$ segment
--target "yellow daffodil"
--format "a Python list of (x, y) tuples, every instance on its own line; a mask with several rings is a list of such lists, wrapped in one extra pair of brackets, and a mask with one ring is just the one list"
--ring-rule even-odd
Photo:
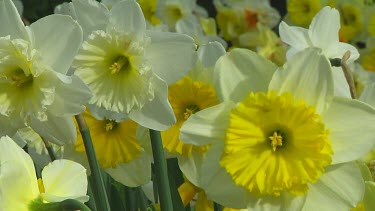
[[(368, 152), (375, 144), (372, 134), (373, 128), (372, 123), (375, 119), (375, 109), (359, 101), (340, 97), (334, 97), (333, 80), (330, 63), (321, 50), (316, 48), (308, 48), (290, 58), (282, 68), (265, 72), (263, 68), (253, 69), (246, 66), (242, 55), (250, 54), (252, 61), (260, 61), (259, 56), (242, 49), (235, 49), (219, 59), (215, 67), (220, 81), (218, 92), (219, 97), (224, 99), (222, 104), (199, 111), (182, 125), (180, 138), (186, 143), (199, 146), (211, 144), (206, 156), (196, 161), (201, 165), (190, 173), (185, 174), (189, 180), (198, 182), (198, 186), (206, 190), (208, 197), (223, 205), (235, 208), (246, 208), (258, 210), (348, 210), (356, 206), (362, 199), (365, 189), (361, 172), (354, 161)], [(237, 86), (244, 83), (248, 86)], [(362, 128), (354, 131), (353, 128)]]
[(287, 2), (287, 6), (288, 18), (295, 24), (299, 26), (306, 27), (310, 24), (313, 18), (319, 11), (322, 7), (323, 6), (321, 0), (288, 0)]
[[(99, 119), (91, 114), (89, 111), (85, 111), (83, 115), (90, 130), (96, 155), (100, 166), (107, 172), (117, 181), (127, 186), (134, 187), (142, 185), (150, 181), (151, 179), (151, 164), (152, 160), (151, 151), (149, 140), (144, 133), (139, 132), (137, 137), (137, 130), (140, 126), (130, 119), (119, 122), (109, 119)], [(85, 154), (85, 148), (81, 134), (78, 134), (78, 138), (75, 147), (75, 151), (83, 155)], [(69, 158), (72, 154), (71, 152), (67, 154)]]
[(336, 7), (340, 13), (340, 19), (341, 27), (339, 33), (339, 35), (340, 41), (344, 42), (348, 42), (357, 36), (363, 31), (364, 25), (364, 21), (362, 17), (363, 15), (364, 9), (364, 5), (362, 4), (358, 1), (353, 1), (351, 2), (337, 3)]
[(125, 118), (129, 118), (146, 127), (158, 130), (164, 130), (170, 127), (176, 120), (168, 100), (167, 93), (167, 85), (179, 80), (194, 65), (196, 58), (195, 45), (193, 39), (185, 35), (174, 33), (146, 30), (146, 23), (141, 8), (136, 2), (131, 0), (121, 1), (113, 5), (110, 11), (103, 5), (95, 1), (87, 0), (76, 0), (69, 4), (74, 10), (77, 21), (81, 24), (87, 39), (86, 39), (74, 60), (75, 75), (79, 76), (89, 87), (93, 94), (88, 106), (92, 112), (99, 111), (110, 113), (114, 121), (121, 121)]
[(25, 27), (13, 3), (9, 0), (0, 0), (0, 105), (0, 115), (8, 116), (11, 120), (10, 124), (19, 128), (27, 126), (31, 127), (47, 140), (61, 145), (66, 143), (75, 141), (76, 135), (72, 115), (80, 113), (84, 110), (83, 104), (87, 102), (91, 96), (89, 89), (77, 76), (68, 76), (67, 72), (82, 40), (82, 29), (72, 18), (60, 15), (52, 15), (41, 19)]
[(34, 167), (33, 162), (29, 155), (10, 138), (6, 136), (0, 138), (0, 210), (7, 210), (28, 211), (32, 201), (40, 199), (46, 203), (53, 202), (60, 202), (66, 199), (75, 199), (84, 202), (88, 201), (88, 196), (86, 196), (87, 188), (87, 179), (86, 170), (79, 164), (69, 160), (56, 160), (45, 167), (42, 172), (42, 178), (37, 179)]
[(184, 78), (169, 86), (169, 100), (174, 111), (177, 121), (170, 129), (161, 132), (163, 144), (164, 148), (170, 153), (180, 155), (182, 160), (183, 158), (190, 156), (193, 150), (198, 152), (203, 153), (207, 150), (207, 146), (195, 148), (191, 145), (185, 144), (179, 139), (179, 133), (181, 125), (191, 116), (197, 112), (208, 107), (216, 105), (219, 103), (212, 80), (213, 74), (213, 67), (219, 57), (225, 54), (225, 49), (217, 41), (206, 45), (201, 46), (198, 50), (199, 59), (195, 67)]

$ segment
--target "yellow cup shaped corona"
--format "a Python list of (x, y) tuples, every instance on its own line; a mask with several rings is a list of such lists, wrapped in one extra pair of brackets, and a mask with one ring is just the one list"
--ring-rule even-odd
[(179, 139), (179, 134), (182, 124), (191, 116), (195, 113), (210, 106), (218, 105), (219, 101), (216, 94), (214, 83), (212, 80), (213, 76), (213, 68), (218, 58), (225, 54), (225, 50), (221, 44), (217, 42), (213, 42), (200, 46), (197, 52), (199, 59), (195, 67), (188, 72), (187, 76), (186, 76), (175, 83), (169, 86), (169, 100), (174, 111), (177, 121), (172, 127), (165, 131), (161, 132), (162, 139), (164, 148), (169, 152), (175, 155), (179, 155), (181, 159), (189, 156), (194, 151), (198, 151), (195, 153), (204, 153), (207, 149), (208, 146), (200, 147), (193, 147), (193, 145), (185, 144)]
[[(89, 111), (85, 111), (83, 114), (90, 129), (94, 147), (99, 165), (117, 181), (129, 187), (136, 187), (145, 184), (151, 180), (151, 171), (152, 153), (147, 131), (136, 123), (130, 119), (118, 122), (111, 119), (98, 119), (98, 117), (93, 115)], [(80, 157), (85, 154), (85, 147), (80, 133), (77, 128), (78, 136), (74, 151), (79, 153)], [(74, 158), (77, 154), (68, 151), (67, 156)]]
[(34, 200), (40, 200), (46, 203), (51, 202), (60, 202), (66, 199), (75, 199), (84, 202), (88, 201), (88, 196), (86, 196), (87, 188), (87, 180), (86, 169), (79, 164), (69, 160), (56, 160), (45, 167), (42, 172), (42, 178), (37, 179), (33, 162), (29, 155), (10, 138), (5, 136), (0, 138), (0, 210), (7, 210), (28, 211), (30, 203)]
[(8, 0), (0, 0), (0, 104), (0, 114), (9, 117), (13, 126), (20, 127), (30, 126), (46, 139), (60, 145), (75, 141), (76, 135), (73, 121), (71, 115), (81, 113), (84, 109), (83, 104), (87, 102), (91, 96), (89, 89), (77, 76), (68, 76), (67, 72), (82, 41), (82, 29), (71, 17), (59, 15), (53, 15), (45, 17), (28, 26), (24, 25), (12, 1)]
[(194, 40), (189, 36), (175, 33), (146, 30), (146, 23), (140, 6), (134, 1), (128, 0), (115, 3), (109, 11), (102, 3), (90, 0), (75, 0), (68, 5), (71, 9), (69, 14), (73, 17), (82, 25), (85, 40), (74, 61), (75, 75), (79, 76), (88, 86), (93, 93), (92, 97), (89, 102), (90, 111), (103, 110), (112, 114), (114, 120), (119, 121), (129, 118), (143, 126), (157, 130), (164, 130), (170, 127), (176, 120), (167, 97), (168, 85), (183, 77), (190, 68), (195, 64), (196, 54)]
[(253, 69), (244, 64), (244, 60), (260, 61), (259, 56), (244, 49), (235, 49), (219, 59), (215, 67), (218, 72), (219, 87), (218, 96), (223, 99), (223, 103), (198, 112), (182, 125), (180, 139), (187, 143), (198, 145), (211, 144), (206, 156), (197, 160), (198, 168), (189, 173), (184, 172), (189, 180), (198, 182), (200, 187), (205, 190), (209, 198), (223, 205), (235, 208), (246, 208), (258, 210), (348, 210), (356, 206), (364, 195), (364, 183), (359, 169), (354, 161), (368, 152), (375, 144), (372, 133), (374, 126), (370, 124), (375, 120), (375, 110), (368, 105), (359, 101), (341, 97), (333, 97), (333, 78), (330, 63), (321, 50), (316, 48), (308, 48), (290, 58), (282, 68), (266, 72), (261, 69)]

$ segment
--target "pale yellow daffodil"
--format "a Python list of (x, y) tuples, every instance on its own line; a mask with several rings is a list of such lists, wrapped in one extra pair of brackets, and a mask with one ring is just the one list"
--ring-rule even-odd
[(5, 136), (0, 138), (0, 210), (13, 211), (13, 210), (22, 211), (28, 211), (33, 200), (39, 200), (46, 203), (63, 201), (67, 199), (74, 199), (83, 202), (89, 201), (86, 195), (87, 189), (87, 180), (86, 169), (79, 164), (69, 160), (56, 160), (45, 167), (42, 172), (42, 178), (37, 179), (36, 174), (32, 160), (28, 154), (14, 142), (11, 138)]

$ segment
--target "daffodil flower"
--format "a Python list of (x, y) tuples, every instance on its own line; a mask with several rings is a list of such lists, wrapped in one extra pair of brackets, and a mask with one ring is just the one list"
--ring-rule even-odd
[(146, 23), (140, 6), (134, 1), (122, 1), (114, 4), (110, 11), (103, 5), (95, 1), (83, 0), (77, 0), (70, 3), (72, 14), (82, 26), (86, 40), (74, 60), (75, 75), (79, 76), (89, 87), (94, 94), (89, 103), (90, 111), (103, 117), (119, 121), (129, 118), (143, 126), (158, 130), (164, 130), (170, 127), (176, 120), (167, 97), (167, 85), (172, 83), (183, 77), (188, 70), (194, 65), (196, 58), (195, 45), (193, 39), (185, 35), (175, 33), (152, 31), (146, 30)]
[(86, 195), (87, 189), (87, 179), (86, 170), (80, 164), (67, 160), (56, 160), (45, 167), (42, 172), (42, 178), (37, 179), (36, 174), (32, 160), (28, 154), (14, 142), (11, 138), (5, 136), (0, 138), (0, 210), (7, 210), (28, 211), (30, 204), (34, 200), (41, 200), (47, 203), (52, 202), (60, 202), (67, 199), (74, 199), (83, 202), (89, 201)]
[(336, 9), (326, 6), (314, 17), (308, 29), (300, 27), (292, 26), (287, 25), (285, 22), (281, 22), (279, 26), (279, 31), (281, 40), (291, 46), (287, 52), (287, 58), (306, 48), (311, 47), (316, 47), (322, 49), (325, 56), (330, 59), (338, 58), (342, 58), (345, 52), (349, 51), (351, 52), (351, 56), (348, 61), (348, 63), (355, 61), (359, 56), (357, 49), (353, 46), (349, 44), (345, 43), (339, 41), (340, 17), (339, 13)]
[(221, 81), (218, 94), (224, 101), (220, 104), (198, 112), (182, 125), (180, 139), (186, 143), (198, 145), (212, 144), (204, 159), (197, 160), (200, 168), (184, 173), (190, 181), (197, 181), (211, 199), (223, 205), (236, 208), (247, 208), (259, 210), (347, 210), (356, 206), (363, 196), (365, 187), (360, 171), (354, 161), (368, 152), (375, 144), (373, 137), (375, 110), (368, 105), (359, 101), (340, 97), (333, 97), (333, 78), (329, 61), (320, 49), (308, 48), (290, 58), (283, 67), (278, 69), (272, 75), (272, 70), (253, 69), (246, 65), (245, 60), (259, 61), (259, 56), (253, 54), (248, 59), (242, 59), (241, 55), (246, 55), (247, 50), (240, 49), (232, 51), (218, 60), (215, 70), (219, 72), (217, 80)]
[(196, 112), (211, 106), (217, 105), (219, 102), (215, 89), (213, 79), (213, 68), (219, 57), (225, 54), (225, 50), (221, 44), (217, 42), (212, 42), (201, 46), (198, 50), (198, 56), (199, 58), (195, 67), (191, 70), (190, 70), (186, 76), (175, 83), (169, 86), (169, 99), (175, 114), (177, 121), (172, 127), (165, 131), (160, 132), (162, 139), (164, 148), (173, 155), (179, 155), (182, 157), (188, 157), (194, 151), (198, 151), (195, 153), (203, 153), (207, 150), (207, 146), (197, 148), (192, 145), (184, 144), (179, 138), (179, 132), (180, 128), (185, 121)]
[(89, 89), (77, 76), (66, 76), (67, 72), (82, 40), (82, 29), (71, 17), (60, 15), (52, 15), (41, 19), (30, 25), (25, 27), (13, 3), (9, 0), (0, 0), (0, 114), (10, 118), (10, 124), (20, 127), (30, 126), (44, 138), (57, 144), (62, 144), (75, 141), (76, 135), (73, 121), (71, 116), (82, 112), (85, 104), (91, 96)]

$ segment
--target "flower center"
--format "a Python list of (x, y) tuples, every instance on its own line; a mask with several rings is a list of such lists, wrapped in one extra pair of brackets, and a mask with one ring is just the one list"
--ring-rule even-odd
[(272, 136), (269, 137), (269, 138), (271, 141), (271, 145), (274, 152), (275, 152), (278, 146), (282, 146), (283, 144), (283, 137), (280, 135), (279, 135), (277, 131), (274, 131)]
[(184, 114), (182, 115), (184, 115), (184, 119), (186, 120), (193, 114), (199, 111), (200, 110), (198, 106), (196, 105), (188, 105), (186, 108), (186, 110)]
[(29, 74), (27, 77), (23, 70), (18, 68), (18, 69), (15, 70), (11, 76), (11, 84), (17, 86), (17, 87), (21, 87), (29, 85), (31, 85), (33, 81), (33, 77), (32, 74)]
[(279, 96), (274, 92), (267, 93), (251, 93), (244, 101), (240, 102), (236, 108), (232, 109), (230, 116), (230, 120), (224, 144), (224, 152), (220, 160), (220, 164), (226, 169), (236, 184), (245, 188), (255, 195), (270, 195), (279, 196), (283, 190), (295, 195), (302, 195), (306, 193), (308, 189), (308, 184), (316, 182), (324, 171), (324, 167), (331, 163), (332, 150), (328, 137), (328, 132), (323, 124), (319, 115), (315, 113), (315, 107), (308, 106), (302, 101), (295, 101), (292, 95), (285, 93)]
[(115, 61), (109, 68), (111, 70), (111, 74), (115, 74), (120, 72), (121, 71), (127, 71), (130, 67), (129, 59), (125, 56), (119, 56)]
[(117, 126), (117, 122), (113, 120), (104, 120), (104, 125), (105, 125), (104, 127), (107, 132), (114, 130)]

